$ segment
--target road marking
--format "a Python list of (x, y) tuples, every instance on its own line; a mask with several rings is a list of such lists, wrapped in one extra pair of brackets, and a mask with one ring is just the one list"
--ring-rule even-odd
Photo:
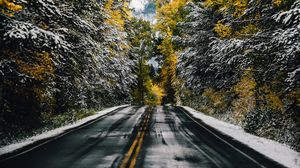
[(127, 153), (126, 152), (125, 157), (120, 167), (121, 168), (125, 168), (131, 156), (134, 151), (135, 148), (139, 141), (139, 139), (141, 135), (141, 131), (146, 122), (147, 121), (143, 120), (142, 125), (137, 129), (139, 130), (137, 135), (135, 139)]
[(258, 165), (263, 168), (267, 168), (266, 167), (262, 165), (250, 156), (240, 150), (232, 145), (230, 143), (223, 139), (219, 136), (214, 133), (203, 125), (201, 124), (192, 117), (191, 116), (191, 115), (186, 112), (184, 112), (186, 111), (179, 108), (176, 109), (178, 109), (188, 116), (189, 118), (201, 127), (203, 128), (210, 133), (220, 140), (222, 141), (229, 146), (235, 150), (240, 153), (244, 156), (250, 160), (254, 163)]
[(143, 140), (144, 140), (145, 132), (144, 130), (141, 137), (142, 138), (140, 138), (138, 146), (132, 159), (130, 164), (129, 168), (134, 168), (135, 166), (138, 155), (142, 146)]
[[(145, 137), (145, 135), (147, 128), (149, 125), (149, 120), (151, 117), (150, 112), (145, 112), (147, 113), (143, 116), (141, 124), (138, 129), (138, 134), (134, 140), (130, 148), (125, 155), (124, 159), (123, 160), (121, 166), (120, 164), (120, 168), (126, 168), (130, 160), (129, 168), (134, 168), (136, 164), (138, 155), (139, 155), (140, 151), (142, 147), (143, 141)], [(130, 159), (131, 157), (131, 161)]]
[(132, 154), (136, 145), (137, 145), (139, 136), (141, 135), (141, 133), (139, 130), (138, 134), (130, 148), (126, 154), (124, 159), (120, 167), (121, 168), (125, 168), (130, 158), (130, 157)]
[(180, 134), (184, 137), (185, 137), (186, 140), (192, 145), (202, 154), (215, 164), (218, 168), (222, 168), (222, 166), (218, 163), (211, 157), (200, 148), (194, 143), (192, 142), (193, 141), (188, 138), (191, 137), (188, 133), (185, 133), (189, 136), (188, 137), (185, 135), (184, 134), (182, 131), (179, 131)]
[[(121, 111), (131, 106), (129, 104), (128, 106), (120, 107), (107, 113), (107, 114), (100, 116), (99, 117), (87, 122), (83, 124), (73, 128), (67, 129), (63, 132), (62, 133), (55, 136), (40, 140), (43, 143), (39, 143), (39, 141), (37, 141), (37, 145), (32, 144), (34, 146), (30, 148), (18, 153), (18, 150), (15, 151), (17, 153), (13, 155), (8, 157), (1, 160), (0, 159), (0, 163), (4, 162), (8, 160), (13, 159), (19, 156), (23, 155), (40, 147), (56, 140), (69, 134), (81, 129), (85, 127), (87, 127), (95, 123), (104, 118), (113, 114)], [(14, 152), (14, 151), (12, 152), (13, 154)], [(31, 144), (30, 145), (27, 146), (30, 146)]]

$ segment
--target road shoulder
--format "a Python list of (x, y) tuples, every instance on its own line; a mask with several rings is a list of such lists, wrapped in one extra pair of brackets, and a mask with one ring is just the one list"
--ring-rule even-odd
[(82, 127), (88, 125), (94, 121), (120, 109), (130, 106), (131, 105), (119, 105), (121, 106), (117, 106), (105, 109), (100, 111), (95, 114), (77, 121), (74, 123), (69, 124), (65, 126), (51, 130), (35, 136), (26, 139), (17, 143), (11, 144), (0, 148), (0, 161), (23, 153), (27, 151), (42, 145), (53, 139), (55, 139), (64, 135), (72, 131)]
[(195, 118), (200, 120), (211, 127), (219, 131), (224, 134), (229, 136), (253, 149), (285, 166), (293, 168), (300, 168), (300, 153), (291, 149), (287, 145), (279, 143), (275, 141), (260, 137), (247, 133), (239, 126), (227, 123), (206, 115), (191, 108), (186, 106), (179, 106)]

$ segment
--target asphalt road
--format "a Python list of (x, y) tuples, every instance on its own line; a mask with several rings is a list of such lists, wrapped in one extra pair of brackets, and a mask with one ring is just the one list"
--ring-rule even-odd
[(0, 168), (92, 168), (119, 167), (123, 168), (128, 167), (151, 167), (155, 168), (164, 167), (169, 168), (179, 167), (186, 168), (190, 167), (209, 168), (229, 168), (233, 167), (240, 168), (246, 168), (267, 167), (274, 168), (282, 166), (240, 143), (227, 136), (220, 133), (199, 121), (192, 118), (179, 108), (167, 106), (151, 107), (138, 107), (132, 106), (112, 113), (92, 124), (79, 129), (31, 150), (25, 153), (4, 161), (0, 162)]

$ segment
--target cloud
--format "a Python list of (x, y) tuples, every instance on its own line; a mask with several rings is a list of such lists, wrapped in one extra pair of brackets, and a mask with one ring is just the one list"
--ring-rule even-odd
[(132, 0), (130, 3), (129, 7), (135, 9), (136, 11), (140, 11), (144, 10), (145, 6), (146, 3), (148, 3), (144, 0)]
[(156, 11), (155, 2), (150, 0), (131, 0), (129, 7), (133, 9), (133, 13), (136, 18), (145, 20), (149, 21), (153, 24), (157, 23), (156, 22), (155, 15), (156, 15)]

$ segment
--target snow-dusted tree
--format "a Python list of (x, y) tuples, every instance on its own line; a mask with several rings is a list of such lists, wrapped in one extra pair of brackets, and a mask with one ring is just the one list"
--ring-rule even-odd
[(204, 7), (202, 3), (196, 4), (191, 2), (186, 6), (186, 10), (190, 13), (186, 17), (186, 21), (178, 24), (178, 26), (180, 29), (180, 36), (176, 36), (173, 40), (175, 42), (181, 47), (185, 48), (180, 56), (180, 60), (178, 66), (178, 71), (181, 75), (182, 78), (186, 81), (186, 85), (194, 89), (200, 89), (205, 86), (205, 83), (209, 83), (211, 77), (205, 74), (210, 72), (206, 72), (211, 63), (212, 59), (208, 57), (206, 53), (209, 48), (209, 43), (213, 40), (210, 38), (214, 36), (212, 29), (213, 29), (213, 19), (212, 12)]
[(1, 128), (11, 128), (14, 124), (19, 125), (36, 126), (40, 125), (41, 117), (45, 114), (63, 113), (69, 111), (80, 109), (95, 108), (112, 105), (130, 100), (131, 86), (134, 81), (134, 76), (131, 67), (133, 63), (128, 57), (129, 45), (125, 28), (120, 30), (119, 26), (125, 26), (128, 19), (126, 1), (116, 1), (112, 8), (119, 11), (120, 17), (114, 18), (111, 12), (104, 9), (106, 1), (89, 0), (85, 1), (75, 0), (60, 1), (56, 0), (21, 0), (23, 9), (10, 18), (4, 14), (0, 14), (0, 92), (0, 112)]
[[(242, 124), (246, 130), (256, 134), (288, 143), (299, 150), (298, 142), (300, 138), (295, 132), (299, 131), (299, 110), (300, 106), (299, 97), (299, 64), (299, 37), (299, 0), (273, 1), (245, 1), (241, 0), (223, 1), (204, 0), (199, 3), (190, 3), (188, 7), (190, 13), (185, 21), (181, 24), (183, 34), (179, 37), (175, 37), (174, 41), (185, 46), (180, 58), (179, 69), (187, 87), (183, 89), (182, 95), (184, 102), (210, 114), (230, 118), (232, 122)], [(264, 131), (271, 128), (272, 136)], [(294, 128), (290, 132), (287, 128)]]

